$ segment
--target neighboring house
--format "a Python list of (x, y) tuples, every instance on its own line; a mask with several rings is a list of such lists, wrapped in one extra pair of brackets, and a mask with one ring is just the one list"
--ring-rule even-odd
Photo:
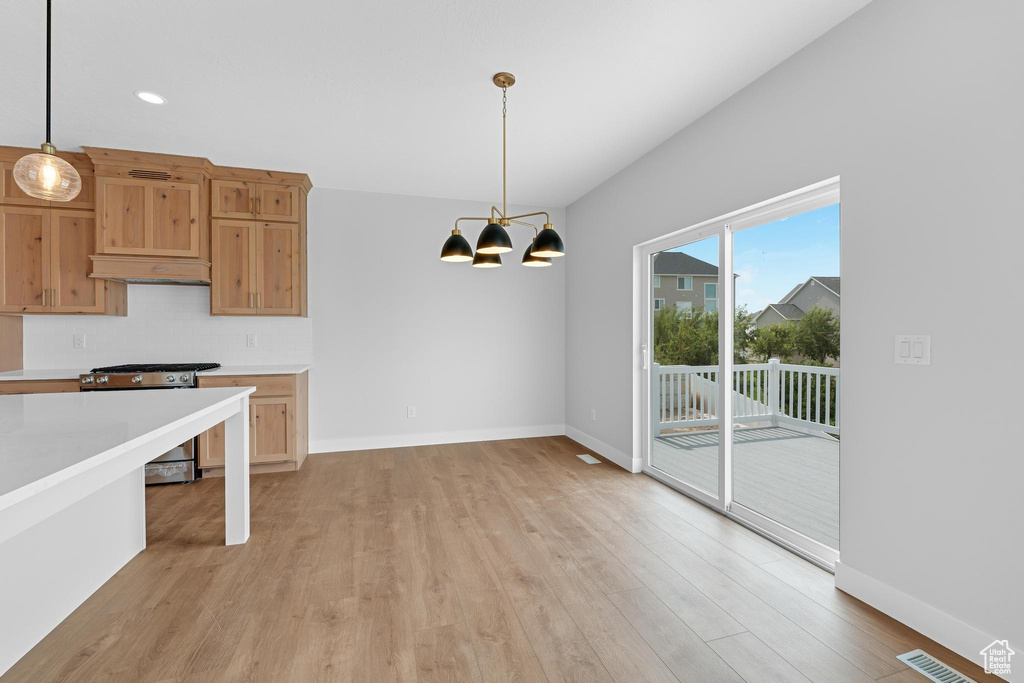
[(803, 317), (805, 312), (816, 306), (832, 310), (838, 318), (840, 311), (840, 277), (821, 277), (815, 276), (791, 290), (779, 303), (769, 305), (756, 316), (754, 322), (756, 328), (760, 328), (773, 324), (789, 321), (796, 321)]
[(654, 277), (653, 288), (654, 310), (668, 307), (689, 310), (703, 309), (713, 312), (718, 310), (718, 268), (714, 265), (680, 252), (665, 251), (654, 256), (653, 273)]

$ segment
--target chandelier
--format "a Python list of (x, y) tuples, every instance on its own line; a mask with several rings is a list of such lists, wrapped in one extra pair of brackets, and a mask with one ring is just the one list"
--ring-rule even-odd
[[(502, 187), (503, 197), (501, 210), (492, 205), (490, 217), (461, 217), (456, 219), (454, 228), (444, 244), (441, 253), (441, 261), (462, 262), (472, 261), (472, 266), (480, 268), (496, 268), (502, 265), (500, 254), (512, 251), (513, 245), (506, 228), (513, 224), (528, 226), (534, 230), (535, 235), (523, 254), (522, 265), (532, 267), (544, 267), (552, 265), (552, 258), (564, 256), (564, 246), (552, 223), (547, 212), (541, 211), (517, 215), (509, 215), (507, 207), (507, 147), (506, 143), (507, 121), (507, 89), (515, 84), (515, 78), (511, 73), (501, 72), (493, 75), (492, 82), (502, 90)], [(460, 221), (487, 221), (486, 225), (478, 238), (475, 255), (459, 227)], [(538, 230), (537, 226), (522, 220), (533, 216), (544, 216), (543, 228)]]

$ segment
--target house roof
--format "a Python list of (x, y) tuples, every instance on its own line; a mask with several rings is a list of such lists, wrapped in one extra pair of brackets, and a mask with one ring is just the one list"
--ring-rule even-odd
[(803, 317), (804, 311), (794, 304), (784, 303), (778, 303), (774, 304), (771, 304), (767, 307), (773, 309), (786, 320), (798, 320)]
[(718, 267), (714, 265), (693, 257), (685, 253), (666, 251), (655, 255), (653, 270), (655, 275), (718, 275)]
[(840, 297), (840, 277), (812, 276), (806, 281), (797, 285), (781, 300), (781, 303), (787, 303), (801, 290), (811, 282), (816, 282)]
[(834, 292), (838, 295), (840, 294), (840, 277), (833, 277), (813, 276), (811, 279), (818, 281), (818, 282)]

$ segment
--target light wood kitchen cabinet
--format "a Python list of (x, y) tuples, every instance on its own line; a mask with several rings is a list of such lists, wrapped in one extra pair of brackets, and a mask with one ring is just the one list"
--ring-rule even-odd
[(211, 230), (211, 315), (257, 315), (300, 316), (305, 313), (305, 260), (303, 250), (301, 224), (250, 221), (227, 219), (213, 219)]
[[(66, 202), (52, 202), (28, 196), (16, 183), (13, 171), (15, 162), (0, 163), (0, 204), (75, 209), (93, 209), (95, 205), (95, 177), (93, 169), (80, 162), (73, 163), (81, 178), (81, 189), (79, 193), (73, 200)], [(24, 150), (24, 154), (30, 153), (34, 150)]]
[(90, 211), (21, 206), (0, 206), (0, 247), (3, 259), (0, 263), (0, 313), (48, 313), (59, 314), (84, 313), (126, 315), (126, 284), (90, 278), (91, 258), (95, 242), (95, 213)]
[(101, 224), (96, 243), (96, 254), (110, 254), (197, 257), (203, 252), (200, 241), (200, 186), (193, 183), (123, 177), (101, 177), (96, 180), (96, 212)]
[(211, 226), (211, 313), (223, 315), (256, 315), (256, 238), (255, 223), (251, 221), (224, 219), (213, 219)]
[(248, 218), (266, 221), (299, 222), (301, 195), (299, 186), (260, 183), (242, 180), (211, 180), (211, 214), (213, 218)]
[[(294, 470), (300, 467), (308, 451), (308, 372), (292, 375), (220, 376), (199, 377), (198, 387), (237, 387), (252, 386), (257, 389), (250, 397), (249, 427), (250, 431), (250, 463), (253, 472)], [(224, 424), (222, 423), (199, 435), (199, 466), (207, 476), (222, 474), (224, 465)]]
[(49, 230), (50, 210), (42, 207), (28, 207), (0, 206), (0, 249), (2, 253), (2, 276), (0, 296), (0, 311), (24, 313), (46, 311), (47, 297), (51, 287), (49, 268)]
[(0, 395), (79, 392), (79, 383), (78, 379), (60, 380), (18, 380), (0, 381)]

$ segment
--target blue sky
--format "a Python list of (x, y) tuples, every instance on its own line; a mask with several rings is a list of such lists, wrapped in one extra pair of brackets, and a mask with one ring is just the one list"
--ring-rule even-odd
[[(738, 232), (734, 237), (734, 265), (737, 276), (736, 287), (737, 305), (746, 305), (751, 312), (760, 310), (770, 303), (776, 303), (798, 284), (813, 276), (839, 276), (839, 245), (840, 205), (829, 206)], [(718, 264), (718, 238), (709, 238), (696, 243), (669, 250), (683, 252), (713, 264)]]

